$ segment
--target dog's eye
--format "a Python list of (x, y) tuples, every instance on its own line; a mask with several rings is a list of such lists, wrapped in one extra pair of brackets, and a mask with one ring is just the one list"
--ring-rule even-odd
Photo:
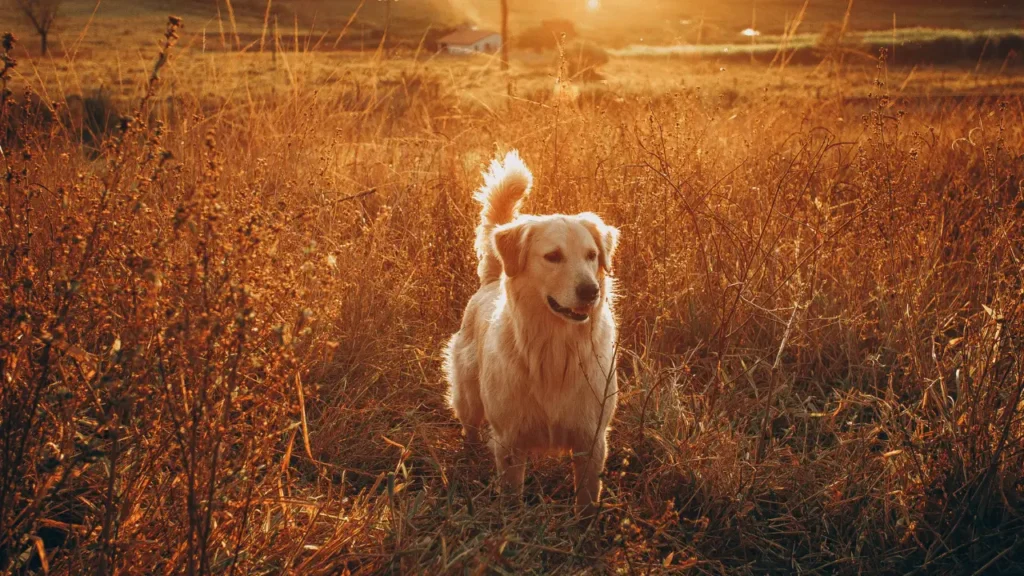
[(559, 263), (563, 261), (563, 257), (562, 252), (557, 250), (548, 253), (544, 255), (545, 260), (554, 263)]
[(588, 252), (586, 257), (588, 261), (592, 261), (596, 259), (597, 257), (597, 252), (593, 250), (592, 250)]

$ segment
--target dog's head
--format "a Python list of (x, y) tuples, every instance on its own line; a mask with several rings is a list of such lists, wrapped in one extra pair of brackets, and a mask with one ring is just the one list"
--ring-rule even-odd
[(604, 277), (609, 271), (619, 235), (618, 230), (606, 224), (596, 215), (589, 212), (576, 215), (526, 216), (494, 229), (493, 244), (502, 261), (504, 272), (520, 298), (535, 300), (535, 304), (545, 305), (557, 318), (573, 323), (585, 323), (603, 303), (606, 296), (607, 284)]

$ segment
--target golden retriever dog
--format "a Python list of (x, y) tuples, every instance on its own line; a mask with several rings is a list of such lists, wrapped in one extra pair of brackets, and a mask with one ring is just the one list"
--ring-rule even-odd
[(449, 401), (463, 427), (467, 443), (478, 443), (484, 422), (490, 425), (491, 445), (504, 489), (521, 498), (528, 455), (572, 453), (577, 514), (594, 513), (601, 490), (600, 476), (607, 455), (606, 436), (618, 400), (615, 367), (616, 327), (612, 309), (613, 281), (609, 274), (619, 232), (591, 212), (572, 215), (519, 215), (519, 207), (532, 188), (532, 175), (515, 150), (501, 161), (493, 161), (475, 198), (482, 205), (481, 220), (475, 235), (480, 287), (466, 307), (460, 330), (451, 338), (446, 352), (445, 369), (450, 386)]

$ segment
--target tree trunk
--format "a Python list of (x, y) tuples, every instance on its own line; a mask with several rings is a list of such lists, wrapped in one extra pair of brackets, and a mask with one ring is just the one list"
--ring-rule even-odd
[(40, 31), (41, 45), (41, 54), (45, 56), (48, 51), (48, 31)]
[(508, 52), (509, 39), (508, 30), (508, 0), (501, 0), (501, 70), (507, 70), (509, 65)]

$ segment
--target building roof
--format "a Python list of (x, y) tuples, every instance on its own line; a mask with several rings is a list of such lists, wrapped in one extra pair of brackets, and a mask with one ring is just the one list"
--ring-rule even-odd
[(445, 36), (438, 40), (438, 43), (452, 45), (471, 45), (491, 36), (500, 36), (497, 32), (486, 30), (461, 30)]

